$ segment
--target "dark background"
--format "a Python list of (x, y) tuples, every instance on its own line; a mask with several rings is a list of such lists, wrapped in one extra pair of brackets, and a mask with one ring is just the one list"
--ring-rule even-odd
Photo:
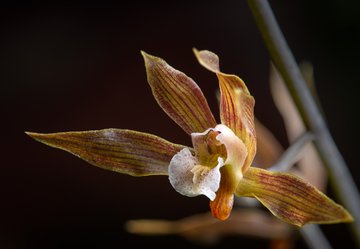
[[(2, 5), (0, 9), (1, 159), (0, 166), (0, 248), (111, 248), (144, 246), (155, 246), (177, 248), (196, 248), (197, 245), (175, 236), (155, 237), (144, 237), (126, 234), (122, 226), (127, 219), (152, 218), (177, 219), (208, 210), (207, 198), (188, 198), (175, 193), (165, 177), (135, 178), (96, 168), (64, 152), (47, 147), (27, 137), (23, 131), (49, 132), (111, 128), (126, 128), (153, 133), (176, 143), (189, 144), (188, 136), (168, 118), (157, 105), (146, 82), (146, 77), (140, 50), (162, 57), (170, 64), (193, 78), (203, 90), (215, 115), (219, 115), (214, 93), (217, 86), (216, 77), (198, 65), (192, 53), (192, 47), (212, 50), (220, 56), (223, 71), (236, 74), (243, 78), (256, 100), (255, 115), (268, 126), (286, 147), (287, 142), (281, 119), (272, 101), (269, 89), (269, 56), (245, 1), (125, 1), (120, 5), (90, 3), (75, 5), (56, 1), (49, 5), (18, 3)], [(359, 47), (360, 5), (358, 1), (298, 1), (271, 1), (275, 14), (298, 61), (307, 60), (313, 62), (318, 90), (330, 130), (355, 179), (360, 179), (358, 164), (358, 133), (360, 51)], [(335, 248), (340, 248), (345, 241), (352, 246), (348, 228), (344, 224), (321, 226)], [(214, 247), (239, 248), (246, 245), (262, 248), (268, 242), (244, 237), (229, 236)], [(300, 238), (295, 248), (307, 248)]]

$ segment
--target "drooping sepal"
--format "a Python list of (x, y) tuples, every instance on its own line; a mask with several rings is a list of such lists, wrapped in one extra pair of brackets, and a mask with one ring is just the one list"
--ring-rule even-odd
[(293, 225), (302, 226), (308, 223), (328, 223), (351, 222), (352, 218), (348, 211), (311, 185), (300, 178), (287, 173), (271, 172), (263, 169), (251, 167), (244, 175), (243, 180), (239, 182), (236, 191), (237, 195), (242, 196), (255, 197), (277, 217)]
[(33, 138), (49, 146), (64, 150), (71, 153), (92, 164), (101, 168), (135, 176), (160, 175), (167, 175), (169, 162), (174, 155), (185, 147), (181, 145), (171, 143), (157, 136), (145, 133), (130, 130), (116, 129), (105, 129), (101, 130), (72, 132), (64, 132), (44, 134), (30, 132), (26, 133)]
[(161, 108), (186, 132), (190, 134), (194, 132), (202, 132), (207, 129), (216, 125), (216, 122), (205, 98), (201, 90), (195, 82), (191, 78), (167, 64), (163, 59), (142, 52), (145, 62), (148, 82), (152, 90), (154, 96)]

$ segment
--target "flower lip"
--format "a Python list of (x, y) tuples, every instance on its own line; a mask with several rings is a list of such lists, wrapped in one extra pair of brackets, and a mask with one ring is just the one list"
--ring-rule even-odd
[(201, 133), (193, 133), (191, 134), (195, 151), (195, 156), (191, 154), (190, 150), (186, 149), (182, 150), (173, 157), (169, 165), (169, 179), (172, 186), (180, 193), (186, 196), (193, 197), (201, 194), (205, 195), (211, 200), (215, 200), (217, 190), (219, 189), (221, 178), (220, 168), (226, 166), (227, 170), (231, 176), (231, 188), (235, 190), (235, 187), (242, 178), (242, 169), (247, 153), (244, 143), (234, 133), (231, 129), (224, 125), (220, 124)]
[(215, 194), (219, 187), (221, 175), (220, 174), (220, 169), (224, 164), (224, 160), (220, 157), (217, 158), (218, 164), (213, 168), (198, 164), (198, 161), (196, 157), (192, 155), (189, 149), (185, 148), (175, 155), (172, 159), (169, 165), (169, 181), (176, 191), (183, 195), (190, 197), (201, 195), (207, 196), (210, 200), (214, 200), (217, 194)]

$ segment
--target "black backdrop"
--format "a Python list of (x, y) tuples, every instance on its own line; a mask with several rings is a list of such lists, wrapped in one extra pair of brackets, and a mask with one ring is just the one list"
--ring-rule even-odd
[[(170, 64), (193, 78), (202, 88), (216, 117), (218, 110), (214, 93), (217, 86), (216, 78), (198, 65), (191, 51), (192, 47), (212, 50), (220, 56), (223, 71), (236, 74), (243, 78), (256, 100), (255, 112), (258, 118), (269, 127), (284, 145), (288, 146), (281, 119), (273, 104), (268, 85), (269, 57), (245, 1), (124, 1), (120, 4), (88, 2), (81, 4), (54, 2), (50, 5), (15, 3), (0, 6), (0, 17), (1, 146), (0, 177), (0, 248), (123, 248), (127, 242), (135, 246), (156, 246), (178, 248), (194, 248), (198, 246), (176, 236), (148, 237), (129, 235), (122, 228), (127, 219), (146, 218), (176, 219), (208, 210), (208, 202), (205, 197), (187, 198), (175, 193), (165, 177), (135, 178), (96, 168), (70, 155), (35, 142), (25, 135), (24, 131), (48, 132), (110, 128), (125, 128), (149, 132), (178, 143), (189, 144), (188, 136), (163, 113), (154, 100), (148, 87), (140, 50), (162, 57)], [(298, 61), (307, 60), (313, 62), (318, 90), (330, 129), (339, 148), (356, 180), (360, 179), (357, 148), (359, 136), (357, 119), (359, 102), (358, 92), (360, 60), (359, 37), (360, 20), (357, 15), (360, 6), (357, 1), (308, 1), (271, 1), (275, 14)], [(351, 240), (348, 227), (341, 225), (322, 226), (335, 248), (340, 248), (343, 242)], [(214, 247), (237, 248), (248, 245), (260, 248), (267, 245), (267, 241), (260, 241), (249, 238), (229, 236)], [(300, 239), (296, 248), (307, 248)]]

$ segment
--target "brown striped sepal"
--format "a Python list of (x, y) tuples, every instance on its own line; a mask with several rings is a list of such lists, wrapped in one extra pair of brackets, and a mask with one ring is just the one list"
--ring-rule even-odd
[(240, 181), (235, 194), (240, 196), (255, 197), (277, 217), (287, 222), (297, 226), (302, 226), (308, 223), (329, 223), (350, 222), (353, 220), (350, 214), (341, 206), (329, 198), (313, 186), (299, 178), (291, 174), (276, 172), (271, 172), (260, 168), (250, 167), (248, 171), (244, 174), (244, 178)]
[(217, 55), (209, 51), (205, 50), (200, 51), (193, 49), (194, 53), (200, 64), (217, 75), (219, 82), (221, 96), (220, 103), (220, 113), (221, 123), (229, 127), (244, 143), (248, 151), (248, 155), (242, 168), (243, 174), (250, 166), (256, 153), (256, 135), (254, 123), (254, 109), (255, 101), (249, 92), (245, 84), (238, 76), (222, 73), (219, 66), (219, 59)]
[(162, 59), (142, 52), (144, 58), (147, 75), (147, 79), (155, 98), (162, 109), (184, 130), (189, 134), (196, 132), (202, 132), (213, 127), (217, 124), (205, 98), (201, 90), (194, 81), (183, 73), (175, 69), (169, 65)]
[(186, 146), (174, 144), (154, 135), (130, 130), (116, 129), (104, 129), (102, 130), (71, 132), (64, 132), (44, 134), (39, 133), (27, 132), (27, 134), (36, 140), (52, 147), (58, 148), (73, 154), (90, 163), (101, 168), (117, 172), (134, 176), (163, 175), (167, 175), (169, 162), (174, 155)]

